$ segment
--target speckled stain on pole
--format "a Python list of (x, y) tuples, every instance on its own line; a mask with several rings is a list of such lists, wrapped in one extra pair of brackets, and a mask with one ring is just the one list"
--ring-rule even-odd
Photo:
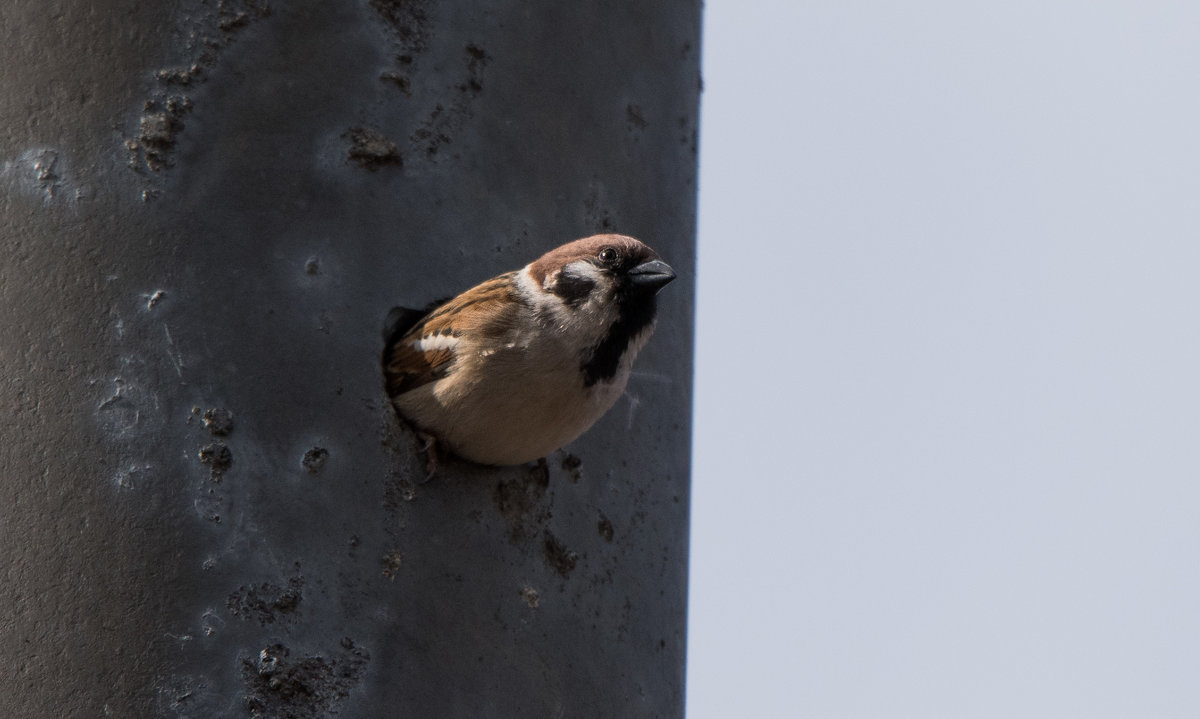
[[(699, 16), (696, 0), (565, 3), (558, 0), (443, 1), (181, 0), (176, 2), (7, 0), (0, 9), (0, 680), (0, 717), (678, 717), (683, 705)], [(584, 438), (548, 458), (548, 468), (485, 468), (453, 462), (426, 485), (416, 440), (397, 424), (382, 392), (380, 327), (389, 308), (445, 297), (576, 237), (608, 229), (645, 238), (681, 275), (661, 297), (659, 329), (640, 360), (627, 397)]]

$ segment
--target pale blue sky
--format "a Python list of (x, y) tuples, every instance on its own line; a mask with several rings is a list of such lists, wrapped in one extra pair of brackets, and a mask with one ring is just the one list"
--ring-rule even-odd
[(689, 719), (767, 718), (1200, 717), (1200, 131), (1200, 4), (1181, 2), (779, 2), (710, 0), (706, 7), (699, 250), (700, 256), (689, 676)]

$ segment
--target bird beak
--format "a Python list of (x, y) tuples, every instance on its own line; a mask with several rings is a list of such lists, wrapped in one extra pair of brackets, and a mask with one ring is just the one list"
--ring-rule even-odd
[(656, 292), (677, 277), (675, 271), (667, 264), (660, 260), (653, 260), (636, 266), (628, 271), (628, 279), (635, 289), (648, 292)]

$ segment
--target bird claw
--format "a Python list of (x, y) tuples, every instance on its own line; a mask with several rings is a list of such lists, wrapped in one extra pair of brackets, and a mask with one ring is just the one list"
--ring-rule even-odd
[(434, 476), (438, 467), (437, 441), (434, 435), (418, 430), (416, 434), (423, 444), (421, 450), (426, 456), (426, 474), (422, 484), (431, 480)]

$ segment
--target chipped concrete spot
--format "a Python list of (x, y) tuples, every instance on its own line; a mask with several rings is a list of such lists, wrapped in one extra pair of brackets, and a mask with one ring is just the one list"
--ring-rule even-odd
[(571, 483), (578, 483), (582, 477), (582, 460), (574, 454), (568, 453), (562, 458), (561, 465), (563, 471), (567, 472), (568, 478)]
[(215, 441), (204, 446), (198, 452), (198, 457), (201, 462), (209, 466), (211, 478), (215, 481), (219, 482), (226, 471), (231, 467), (233, 461), (231, 449), (222, 442)]
[(290, 658), (291, 651), (284, 645), (279, 643), (263, 648), (255, 659), (246, 658), (242, 659), (242, 677), (245, 688), (244, 702), (246, 708), (255, 719), (286, 717), (293, 719), (314, 719), (327, 717), (336, 713), (335, 704), (349, 695), (351, 690), (359, 683), (371, 656), (349, 638), (343, 638), (338, 649), (325, 655), (313, 655), (295, 659)]
[(386, 71), (380, 74), (381, 80), (395, 85), (404, 95), (411, 96), (411, 80), (408, 76), (395, 71)]
[(147, 310), (152, 310), (161, 302), (166, 298), (167, 294), (164, 290), (155, 290), (154, 292), (144, 296), (146, 297), (146, 301), (145, 306)]
[(184, 129), (183, 117), (194, 108), (191, 100), (182, 96), (173, 96), (163, 101), (153, 100), (146, 103), (145, 110), (140, 119), (138, 136), (133, 149), (139, 151), (141, 159), (149, 169), (156, 172), (174, 164), (171, 152), (175, 146), (178, 134)]
[(600, 513), (597, 525), (598, 533), (606, 542), (612, 542), (614, 535), (614, 528), (612, 522), (602, 513)]
[(375, 129), (363, 127), (353, 127), (343, 133), (342, 138), (349, 141), (348, 159), (363, 168), (374, 172), (386, 166), (401, 166), (403, 161), (396, 144)]
[(233, 413), (226, 409), (220, 408), (211, 408), (203, 411), (202, 420), (205, 428), (214, 436), (226, 436), (230, 434), (234, 427)]
[(329, 455), (329, 451), (323, 447), (314, 446), (305, 452), (301, 460), (301, 467), (310, 474), (316, 474), (320, 472), (327, 462)]
[(548, 528), (543, 535), (543, 543), (544, 557), (548, 565), (565, 578), (577, 567), (578, 554), (566, 548)]
[(392, 581), (398, 573), (403, 561), (403, 554), (398, 550), (393, 550), (384, 555), (381, 561), (382, 567), (382, 575)]
[(511, 479), (501, 480), (496, 486), (494, 493), (494, 500), (498, 510), (508, 523), (508, 536), (510, 543), (519, 544), (525, 539), (535, 537), (537, 529), (550, 518), (550, 509), (544, 501), (549, 484), (549, 473), (544, 459), (528, 471), (523, 472)]
[(370, 0), (370, 5), (395, 35), (403, 52), (400, 58), (401, 64), (412, 64), (414, 55), (426, 51), (430, 37), (429, 26), (431, 0)]
[[(208, 80), (210, 71), (215, 65), (220, 51), (231, 43), (237, 32), (259, 19), (271, 14), (268, 0), (219, 0), (213, 8), (205, 8), (198, 13), (186, 17), (182, 33), (191, 39), (191, 56), (182, 65), (158, 69), (154, 74), (158, 87), (144, 103), (134, 136), (125, 139), (124, 145), (128, 155), (127, 166), (140, 173), (156, 173), (175, 165), (174, 151), (185, 125), (182, 118), (193, 110), (193, 100), (185, 92)], [(142, 189), (142, 200), (146, 202), (156, 199), (161, 193), (161, 188)]]
[(288, 579), (287, 586), (283, 587), (267, 582), (249, 586), (244, 585), (229, 595), (226, 606), (230, 614), (243, 620), (255, 619), (263, 626), (274, 623), (280, 616), (295, 613), (303, 598), (303, 577), (298, 574)]
[(156, 75), (156, 79), (160, 82), (167, 85), (177, 85), (186, 87), (203, 80), (204, 68), (200, 63), (194, 63), (187, 67), (169, 68), (160, 69)]
[(46, 193), (47, 200), (52, 200), (58, 187), (62, 184), (62, 178), (56, 170), (59, 160), (59, 153), (54, 150), (46, 149), (38, 152), (33, 161), (33, 172), (39, 188)]
[(525, 585), (520, 591), (520, 595), (531, 609), (539, 607), (540, 597), (539, 593), (533, 586)]

